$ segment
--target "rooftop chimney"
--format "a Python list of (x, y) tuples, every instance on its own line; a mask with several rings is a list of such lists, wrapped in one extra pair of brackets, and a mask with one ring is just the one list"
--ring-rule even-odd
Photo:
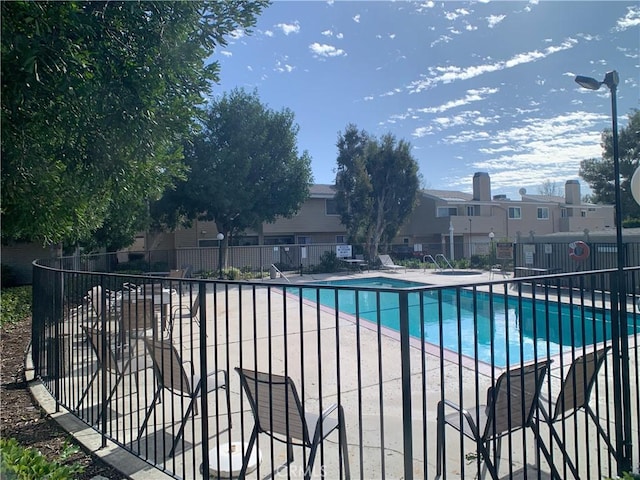
[(579, 205), (581, 204), (580, 185), (577, 180), (568, 180), (565, 184), (565, 204)]
[(488, 172), (476, 172), (473, 177), (473, 200), (478, 201), (491, 201), (491, 193), (490, 178)]

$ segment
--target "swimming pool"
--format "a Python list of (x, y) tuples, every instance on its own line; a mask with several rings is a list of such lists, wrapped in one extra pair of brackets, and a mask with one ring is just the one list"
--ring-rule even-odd
[[(409, 292), (409, 331), (411, 336), (465, 355), (501, 367), (533, 360), (536, 355), (540, 358), (554, 355), (571, 348), (598, 343), (610, 337), (610, 323), (604, 310), (577, 305), (568, 305), (507, 296), (463, 289), (445, 288), (445, 289)], [(314, 285), (365, 287), (369, 290), (358, 290), (358, 312), (356, 312), (356, 290), (338, 289), (338, 307), (341, 312), (352, 315), (359, 314), (360, 318), (376, 323), (380, 311), (380, 325), (399, 332), (399, 294), (394, 292), (370, 290), (372, 286), (377, 289), (392, 289), (422, 286), (427, 284), (383, 277), (326, 282), (318, 282)], [(324, 306), (335, 308), (335, 294), (333, 289), (302, 288), (302, 295), (306, 300), (317, 301)], [(440, 318), (442, 322), (442, 335), (440, 329)], [(422, 313), (420, 308), (422, 296)]]

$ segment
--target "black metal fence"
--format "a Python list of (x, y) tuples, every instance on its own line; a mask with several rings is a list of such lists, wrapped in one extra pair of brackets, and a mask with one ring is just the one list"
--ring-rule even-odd
[[(341, 283), (322, 283), (320, 275), (299, 277), (306, 283), (227, 281), (110, 274), (75, 268), (71, 258), (34, 264), (33, 356), (36, 373), (61, 407), (68, 409), (103, 436), (177, 479), (223, 474), (225, 462), (237, 473), (256, 422), (253, 411), (260, 411), (260, 428), (279, 430), (282, 443), (260, 433), (252, 456), (245, 459), (250, 478), (304, 477), (310, 449), (287, 449), (286, 439), (300, 440), (291, 388), (279, 397), (277, 376), (290, 377), (305, 412), (319, 416), (335, 403), (329, 417), (343, 424), (346, 438), (333, 431), (322, 442), (312, 471), (314, 477), (346, 478), (345, 449), (351, 478), (435, 478), (440, 470), (443, 478), (472, 478), (486, 467), (492, 477), (597, 478), (639, 469), (640, 397), (637, 344), (640, 336), (639, 267), (624, 270), (630, 294), (619, 302), (616, 290), (592, 289), (593, 285), (615, 285), (616, 269), (440, 286), (402, 283), (424, 279), (423, 271), (343, 275)], [(264, 372), (272, 382), (261, 386), (263, 395), (257, 404), (250, 403), (235, 368)], [(94, 258), (94, 265), (109, 265), (109, 260)]]

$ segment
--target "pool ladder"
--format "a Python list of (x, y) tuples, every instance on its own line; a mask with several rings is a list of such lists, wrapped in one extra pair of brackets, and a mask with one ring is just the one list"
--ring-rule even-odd
[[(436, 267), (436, 271), (442, 271), (446, 268), (451, 269), (449, 270), (454, 270), (453, 266), (450, 263), (446, 257), (442, 254), (436, 254), (435, 258), (431, 255), (425, 255), (423, 258), (423, 263), (433, 263)], [(441, 260), (442, 264), (438, 262)], [(426, 271), (426, 265), (424, 270)]]

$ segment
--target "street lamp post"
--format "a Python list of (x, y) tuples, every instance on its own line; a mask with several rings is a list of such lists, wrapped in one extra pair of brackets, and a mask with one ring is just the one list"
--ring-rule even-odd
[(490, 261), (492, 265), (495, 263), (494, 258), (494, 250), (493, 245), (495, 234), (493, 231), (490, 231), (488, 235), (490, 243)]
[(612, 131), (614, 174), (616, 244), (617, 256), (617, 270), (618, 304), (619, 322), (612, 322), (613, 358), (614, 384), (617, 384), (614, 390), (617, 405), (622, 405), (622, 409), (616, 409), (616, 449), (618, 453), (618, 473), (621, 474), (626, 471), (630, 471), (631, 463), (631, 451), (630, 446), (631, 430), (629, 381), (628, 360), (625, 353), (628, 349), (627, 329), (626, 286), (624, 274), (625, 259), (622, 232), (622, 220), (619, 151), (617, 119), (617, 87), (619, 83), (619, 74), (614, 70), (606, 73), (603, 81), (599, 81), (593, 78), (584, 76), (576, 76), (575, 80), (581, 87), (592, 90), (598, 90), (603, 84), (609, 88), (611, 97)]
[(471, 260), (472, 252), (472, 220), (470, 217), (469, 220), (469, 257)]
[(220, 232), (220, 233), (217, 234), (216, 239), (218, 240), (219, 254), (218, 261), (219, 259), (219, 277), (217, 277), (221, 280), (223, 279), (223, 275), (222, 256), (222, 250), (221, 243), (224, 238), (224, 234)]

